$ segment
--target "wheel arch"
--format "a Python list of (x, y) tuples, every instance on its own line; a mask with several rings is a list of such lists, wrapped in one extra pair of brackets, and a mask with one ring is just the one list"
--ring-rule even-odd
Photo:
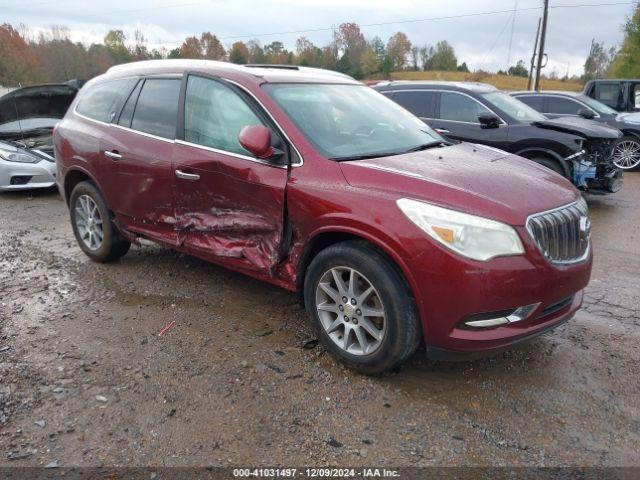
[(536, 157), (543, 157), (551, 160), (557, 163), (561, 168), (566, 178), (570, 178), (571, 174), (567, 163), (561, 155), (554, 151), (549, 149), (536, 147), (529, 147), (515, 152), (515, 154), (531, 160)]
[(313, 233), (302, 252), (297, 266), (296, 289), (301, 298), (304, 288), (304, 281), (308, 267), (318, 253), (333, 245), (347, 241), (362, 241), (372, 246), (388, 259), (402, 279), (408, 292), (414, 300), (417, 298), (415, 293), (417, 286), (404, 260), (391, 245), (381, 240), (385, 236), (381, 231), (379, 236), (371, 233), (349, 227), (324, 227)]
[(88, 181), (93, 184), (104, 198), (104, 195), (97, 182), (89, 172), (79, 167), (74, 167), (65, 173), (63, 184), (64, 192), (64, 198), (68, 206), (69, 204), (71, 194), (76, 185), (83, 181)]
[(626, 128), (621, 129), (621, 130), (624, 136), (634, 137), (635, 139), (640, 141), (640, 131)]

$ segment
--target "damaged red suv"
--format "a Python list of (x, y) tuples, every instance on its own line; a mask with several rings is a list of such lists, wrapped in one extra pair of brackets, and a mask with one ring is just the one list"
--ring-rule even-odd
[(54, 134), (59, 186), (69, 206), (71, 221), (79, 246), (93, 260), (104, 262), (124, 256), (131, 244), (142, 237), (302, 294), (312, 323), (325, 347), (348, 366), (369, 374), (399, 366), (422, 342), (431, 357), (444, 358), (499, 349), (539, 334), (569, 319), (580, 306), (592, 265), (587, 208), (578, 191), (560, 175), (524, 159), (493, 148), (464, 143), (451, 145), (416, 117), (377, 92), (341, 74), (319, 70), (293, 67), (243, 66), (215, 62), (178, 60), (143, 62), (114, 67), (85, 85)]

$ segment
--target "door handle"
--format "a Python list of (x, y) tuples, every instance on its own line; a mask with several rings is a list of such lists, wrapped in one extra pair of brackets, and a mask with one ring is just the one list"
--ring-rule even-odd
[(122, 155), (117, 152), (119, 151), (114, 150), (112, 151), (105, 151), (104, 154), (107, 157), (113, 160), (118, 160), (122, 159)]
[(175, 170), (175, 176), (181, 179), (195, 181), (200, 179), (200, 175), (191, 173), (184, 172), (180, 170)]
[(436, 132), (441, 134), (446, 135), (450, 133), (450, 131), (446, 129), (436, 128), (435, 130)]

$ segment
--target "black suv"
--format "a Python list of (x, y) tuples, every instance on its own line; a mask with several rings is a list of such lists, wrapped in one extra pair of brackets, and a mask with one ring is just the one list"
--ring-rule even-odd
[(622, 135), (619, 130), (580, 118), (564, 118), (551, 120), (518, 100), (490, 85), (477, 83), (439, 82), (382, 82), (372, 86), (416, 115), (442, 135), (455, 140), (482, 144), (509, 152), (530, 159), (551, 169), (571, 180), (578, 188), (596, 193), (609, 193), (618, 191), (621, 187), (622, 172), (612, 163), (612, 145)]
[(606, 79), (604, 80), (594, 80), (587, 82), (582, 93), (605, 104), (618, 111), (625, 112), (636, 112), (640, 111), (640, 79)]
[(615, 165), (624, 170), (635, 170), (640, 168), (640, 113), (620, 113), (608, 106), (592, 98), (578, 92), (550, 91), (535, 92), (531, 91), (512, 92), (511, 95), (550, 118), (564, 117), (569, 116), (587, 118), (614, 127), (622, 131), (624, 135), (615, 145), (613, 155)]

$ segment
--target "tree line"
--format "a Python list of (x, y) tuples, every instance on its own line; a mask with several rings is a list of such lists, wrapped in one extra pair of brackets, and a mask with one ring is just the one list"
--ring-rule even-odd
[[(257, 40), (237, 41), (225, 47), (216, 35), (208, 32), (186, 38), (181, 45), (169, 50), (164, 48), (149, 49), (148, 40), (141, 31), (135, 31), (132, 39), (128, 38), (122, 30), (109, 30), (101, 43), (86, 44), (71, 41), (69, 29), (62, 27), (52, 27), (47, 31), (35, 35), (22, 25), (15, 27), (9, 24), (0, 25), (0, 85), (7, 86), (25, 85), (44, 82), (60, 82), (76, 78), (89, 79), (104, 72), (113, 65), (132, 61), (167, 58), (190, 58), (226, 61), (238, 64), (286, 64), (316, 67), (340, 71), (356, 78), (388, 78), (391, 72), (403, 70), (469, 71), (465, 62), (459, 63), (454, 47), (445, 40), (429, 45), (413, 44), (405, 33), (397, 32), (385, 41), (379, 35), (367, 40), (357, 23), (344, 23), (334, 30), (332, 39), (328, 45), (318, 46), (303, 36), (296, 39), (294, 50), (288, 50), (280, 40), (262, 44)], [(604, 44), (594, 40), (584, 66), (583, 80), (608, 76), (640, 77), (640, 4), (624, 26), (625, 38), (620, 48), (606, 48)], [(526, 77), (529, 72), (521, 60), (500, 74)]]
[(217, 36), (209, 32), (186, 38), (179, 47), (169, 49), (148, 49), (148, 40), (141, 31), (134, 31), (133, 38), (128, 38), (122, 30), (110, 30), (101, 43), (86, 44), (71, 41), (69, 29), (62, 27), (51, 27), (48, 31), (34, 35), (24, 26), (15, 27), (9, 24), (0, 25), (0, 85), (13, 86), (45, 82), (60, 82), (76, 78), (87, 79), (102, 73), (113, 65), (134, 61), (167, 58), (189, 58), (227, 61), (238, 64), (287, 64), (316, 67), (340, 71), (359, 79), (375, 76), (386, 77), (393, 71), (410, 70), (469, 71), (465, 62), (459, 64), (454, 48), (445, 40), (432, 45), (414, 45), (404, 32), (397, 32), (386, 41), (377, 36), (367, 40), (357, 23), (343, 23), (334, 31), (332, 41), (326, 46), (317, 46), (304, 36), (297, 39), (293, 50), (288, 50), (280, 40), (262, 44), (257, 40), (237, 41), (225, 47)]

